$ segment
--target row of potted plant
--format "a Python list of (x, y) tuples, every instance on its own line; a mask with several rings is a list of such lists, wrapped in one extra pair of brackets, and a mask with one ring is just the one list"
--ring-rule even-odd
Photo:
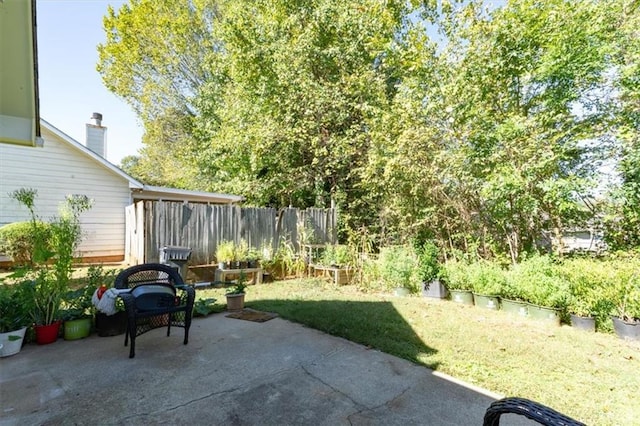
[[(33, 339), (40, 344), (51, 343), (62, 335), (65, 340), (74, 340), (87, 337), (94, 328), (95, 308), (92, 302), (92, 297), (97, 288), (102, 284), (112, 282), (115, 270), (106, 271), (100, 266), (93, 266), (88, 269), (87, 276), (74, 280), (81, 283), (79, 287), (72, 289), (68, 289), (63, 293), (58, 292), (47, 295), (40, 293), (44, 287), (38, 288), (38, 283), (28, 278), (18, 278), (14, 275), (5, 280), (0, 286), (0, 341), (3, 345), (0, 356), (7, 356), (18, 353), (26, 336), (30, 336), (29, 329), (33, 330)], [(45, 333), (41, 331), (45, 326)]]
[[(81, 315), (86, 309), (87, 294), (79, 292), (72, 292), (69, 286), (72, 276), (76, 251), (81, 238), (80, 215), (91, 207), (91, 200), (81, 195), (68, 196), (59, 211), (59, 215), (46, 222), (37, 217), (35, 208), (37, 191), (27, 188), (22, 188), (11, 193), (11, 198), (28, 210), (31, 219), (24, 226), (16, 227), (9, 233), (1, 233), (3, 247), (13, 247), (9, 252), (15, 254), (24, 264), (1, 283), (0, 300), (2, 323), (2, 331), (7, 332), (6, 341), (17, 342), (16, 327), (23, 338), (27, 326), (33, 324), (36, 340), (40, 343), (49, 343), (57, 339), (63, 318), (71, 320)], [(8, 354), (3, 343), (3, 355)], [(11, 347), (21, 347), (17, 343)]]
[(239, 269), (256, 268), (261, 257), (260, 251), (254, 247), (250, 247), (245, 240), (241, 240), (237, 243), (229, 240), (225, 240), (218, 243), (215, 256), (220, 269)]
[(451, 292), (453, 300), (465, 303), (475, 299), (476, 304), (495, 309), (500, 306), (520, 314), (532, 316), (540, 313), (540, 317), (559, 322), (561, 318), (567, 319), (572, 315), (574, 323), (578, 323), (580, 317), (591, 317), (601, 328), (605, 328), (611, 314), (614, 318), (614, 327), (619, 320), (635, 326), (640, 324), (640, 260), (632, 257), (621, 259), (569, 259), (562, 261), (556, 261), (548, 256), (534, 256), (505, 270), (494, 262), (480, 261), (468, 263), (457, 261), (451, 261), (444, 265), (442, 276)]

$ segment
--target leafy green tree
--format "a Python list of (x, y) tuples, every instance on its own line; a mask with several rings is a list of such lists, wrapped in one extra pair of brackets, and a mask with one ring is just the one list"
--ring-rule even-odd
[(618, 169), (622, 184), (614, 190), (608, 211), (609, 215), (605, 222), (606, 240), (615, 249), (640, 248), (640, 29), (640, 3), (631, 1), (622, 1), (613, 5), (619, 20), (619, 36), (616, 41), (616, 56), (618, 64), (613, 76), (618, 92), (617, 100), (620, 106), (611, 122), (616, 130), (616, 136), (620, 142), (619, 148)]
[[(638, 88), (638, 2), (617, 0), (611, 2), (510, 0), (500, 7), (479, 0), (466, 2), (334, 1), (257, 0), (250, 2), (223, 0), (166, 1), (132, 0), (105, 18), (107, 41), (100, 48), (99, 69), (108, 87), (131, 104), (146, 125), (145, 147), (140, 158), (122, 166), (144, 182), (245, 195), (249, 203), (276, 206), (338, 206), (345, 227), (375, 235), (381, 243), (405, 243), (418, 233), (438, 242), (444, 257), (461, 250), (485, 257), (504, 256), (513, 261), (538, 247), (540, 236), (551, 230), (558, 238), (567, 227), (583, 224), (595, 215), (584, 204), (596, 186), (599, 162), (612, 146), (620, 152), (623, 186), (615, 214), (619, 233), (626, 235), (637, 224)], [(439, 41), (433, 38), (433, 28), (440, 29)]]

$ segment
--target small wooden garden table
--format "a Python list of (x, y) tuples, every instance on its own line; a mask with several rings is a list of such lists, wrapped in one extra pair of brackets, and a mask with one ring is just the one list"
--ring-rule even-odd
[(262, 284), (263, 276), (263, 268), (245, 268), (243, 269), (216, 269), (215, 274), (215, 281), (226, 281), (226, 277), (229, 275), (240, 275), (240, 273), (248, 274), (252, 274), (252, 284)]

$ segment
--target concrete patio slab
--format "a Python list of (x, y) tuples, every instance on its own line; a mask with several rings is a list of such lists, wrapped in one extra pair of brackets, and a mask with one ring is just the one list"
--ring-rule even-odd
[(498, 396), (448, 380), (431, 370), (363, 346), (278, 318), (262, 323), (226, 318), (224, 313), (194, 320), (188, 345), (182, 345), (183, 329), (174, 329), (168, 338), (162, 328), (138, 337), (135, 359), (128, 359), (128, 349), (123, 346), (124, 336), (104, 337), (93, 336), (79, 341), (59, 341), (45, 346), (27, 345), (15, 356), (0, 359), (0, 425), (137, 425), (160, 424), (229, 425), (481, 425), (485, 410)]

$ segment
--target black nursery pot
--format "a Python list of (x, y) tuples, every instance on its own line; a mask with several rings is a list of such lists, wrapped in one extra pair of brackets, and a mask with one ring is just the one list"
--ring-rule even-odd
[(106, 337), (120, 335), (125, 333), (127, 324), (127, 316), (125, 311), (120, 311), (110, 316), (100, 312), (96, 313), (95, 320), (96, 330), (99, 337)]

